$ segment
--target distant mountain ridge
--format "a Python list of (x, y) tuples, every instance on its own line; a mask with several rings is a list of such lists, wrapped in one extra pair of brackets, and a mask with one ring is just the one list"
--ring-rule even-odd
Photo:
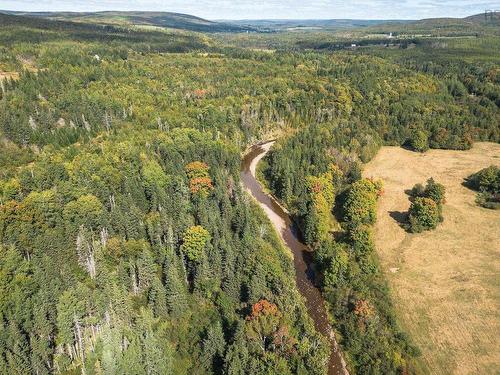
[(497, 24), (500, 20), (500, 10), (499, 12), (495, 12), (486, 15), (483, 13), (473, 15), (462, 18), (445, 17), (437, 18), (429, 18), (416, 21), (414, 22), (418, 23), (428, 23), (432, 22), (439, 23), (453, 23), (453, 22), (457, 23), (480, 24)]
[(291, 29), (312, 29), (316, 28), (325, 29), (336, 29), (353, 28), (375, 26), (375, 25), (391, 23), (401, 23), (412, 22), (408, 20), (372, 20), (350, 19), (299, 19), (295, 20), (291, 19), (265, 19), (261, 20), (223, 20), (221, 21), (245, 27), (256, 28), (262, 30), (264, 29), (272, 31), (277, 31)]
[(296, 19), (226, 20), (209, 20), (187, 14), (171, 12), (137, 11), (70, 12), (32, 12), (4, 11), (0, 10), (0, 13), (63, 21), (122, 26), (141, 26), (162, 27), (201, 32), (226, 32), (230, 33), (247, 32), (275, 32), (291, 30), (305, 30), (309, 29), (334, 30), (391, 26), (400, 25), (407, 25), (411, 27), (444, 27), (480, 25), (497, 25), (500, 21), (500, 12), (496, 12), (488, 16), (483, 13), (463, 18), (433, 18), (418, 20), (373, 20), (351, 19)]
[(28, 12), (6, 11), (0, 10), (1, 13), (15, 15), (19, 15), (40, 18), (78, 22), (117, 25), (129, 25), (152, 26), (180, 29), (201, 32), (238, 32), (255, 31), (251, 28), (225, 22), (211, 21), (191, 15), (179, 13), (167, 12), (113, 11), (93, 12)]

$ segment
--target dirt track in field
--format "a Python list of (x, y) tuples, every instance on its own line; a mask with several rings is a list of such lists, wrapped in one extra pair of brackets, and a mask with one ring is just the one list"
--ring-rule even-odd
[[(477, 171), (492, 164), (500, 165), (500, 145), (491, 143), (477, 143), (471, 151), (430, 150), (422, 155), (396, 147), (384, 147), (371, 162), (365, 166), (364, 176), (384, 179), (384, 194), (378, 203), (378, 218), (375, 230), (375, 240), (382, 267), (391, 287), (391, 293), (402, 325), (422, 351), (422, 364), (427, 372), (435, 374), (499, 374), (500, 367), (500, 210), (495, 211), (482, 208), (475, 204), (475, 193), (462, 185), (464, 178)], [(430, 176), (446, 186), (446, 201), (443, 211), (444, 220), (435, 231), (418, 234), (408, 234), (400, 225), (410, 204), (405, 191), (417, 183), (424, 183)]]

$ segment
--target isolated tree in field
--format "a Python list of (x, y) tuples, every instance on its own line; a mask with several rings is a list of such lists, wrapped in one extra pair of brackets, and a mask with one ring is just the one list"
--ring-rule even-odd
[(492, 165), (470, 176), (467, 180), (468, 184), (475, 190), (479, 191), (476, 198), (476, 201), (480, 206), (491, 209), (496, 209), (500, 208), (500, 168), (496, 166)]
[(426, 132), (424, 130), (418, 129), (413, 129), (410, 135), (409, 142), (410, 147), (414, 150), (420, 152), (424, 152), (428, 150), (429, 148), (428, 136)]
[(435, 229), (440, 220), (440, 211), (437, 203), (433, 200), (429, 198), (421, 197), (417, 197), (412, 203), (409, 212), (409, 216), (410, 230), (415, 233), (419, 233), (426, 230)]
[(435, 201), (439, 205), (445, 204), (445, 195), (446, 191), (445, 186), (441, 184), (436, 182), (433, 178), (429, 178), (425, 186), (420, 183), (416, 184), (412, 189), (410, 193), (411, 197), (415, 198), (418, 197), (422, 197), (429, 198)]
[(468, 181), (474, 189), (483, 192), (496, 193), (497, 195), (500, 191), (500, 168), (496, 166), (492, 165), (487, 167), (472, 175), (468, 179)]
[(434, 178), (430, 178), (427, 182), (423, 195), (425, 197), (427, 197), (433, 200), (439, 205), (441, 205), (445, 203), (445, 188), (442, 184), (435, 182)]
[[(444, 185), (438, 183), (432, 178), (428, 179), (425, 187), (421, 184), (416, 184), (412, 189), (410, 194), (413, 200), (413, 204), (410, 208), (410, 213), (409, 217), (410, 223), (410, 228), (412, 232), (420, 232), (424, 230), (434, 229), (438, 223), (443, 220), (442, 213), (442, 206), (445, 202), (445, 195), (446, 191)], [(435, 203), (435, 205), (437, 212), (437, 220), (436, 225), (430, 224), (435, 219), (430, 219), (429, 215), (423, 212), (429, 212), (434, 210), (430, 202), (426, 203), (427, 211), (423, 210), (421, 206), (424, 198)], [(412, 208), (414, 208), (413, 217), (412, 214)]]

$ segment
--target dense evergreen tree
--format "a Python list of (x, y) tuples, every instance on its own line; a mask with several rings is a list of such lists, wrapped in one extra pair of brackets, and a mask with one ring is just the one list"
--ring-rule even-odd
[(438, 205), (435, 201), (429, 198), (417, 197), (412, 203), (409, 212), (409, 220), (411, 231), (418, 233), (427, 230), (435, 229), (439, 221), (439, 217), (440, 217)]
[(439, 222), (443, 221), (442, 211), (442, 207), (445, 202), (445, 188), (442, 184), (435, 182), (433, 178), (429, 178), (425, 187), (421, 184), (416, 184), (411, 191), (411, 197), (412, 203), (410, 207), (408, 215), (409, 229), (413, 232), (419, 233), (426, 230), (435, 229)]
[(467, 184), (473, 189), (479, 191), (476, 198), (476, 202), (481, 206), (486, 208), (495, 209), (500, 208), (500, 168), (496, 166), (492, 165), (477, 172), (467, 178)]

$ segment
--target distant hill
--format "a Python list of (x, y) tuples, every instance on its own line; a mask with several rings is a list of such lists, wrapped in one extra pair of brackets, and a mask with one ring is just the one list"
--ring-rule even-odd
[(57, 20), (96, 24), (115, 25), (123, 26), (128, 25), (151, 26), (163, 27), (187, 30), (201, 32), (238, 32), (255, 31), (250, 26), (243, 26), (226, 22), (221, 22), (211, 21), (194, 16), (180, 13), (162, 12), (144, 12), (132, 11), (128, 12), (116, 11), (94, 12), (25, 12), (1, 11), (1, 13)]
[(283, 31), (306, 30), (340, 31), (354, 29), (372, 29), (376, 31), (379, 29), (386, 29), (390, 31), (395, 32), (405, 29), (405, 31), (424, 32), (432, 32), (438, 30), (453, 30), (459, 32), (460, 30), (468, 32), (477, 31), (477, 27), (490, 26), (497, 26), (500, 21), (500, 12), (490, 15), (486, 18), (484, 13), (464, 18), (436, 18), (417, 20), (372, 20), (350, 19), (330, 19), (318, 20), (314, 19), (306, 20), (281, 20), (277, 19), (263, 20), (224, 20), (224, 22), (243, 27), (255, 28), (261, 31)]
[(131, 29), (120, 25), (98, 24), (83, 22), (77, 22), (39, 17), (30, 17), (21, 15), (5, 14), (0, 12), (0, 45), (4, 46), (15, 45), (21, 43), (36, 43), (62, 41), (101, 42), (123, 48), (132, 48), (137, 51), (182, 52), (205, 49), (212, 43), (211, 39), (201, 34), (189, 31), (168, 29), (156, 30)]
[(483, 13), (467, 17), (463, 20), (476, 23), (494, 23), (498, 24), (500, 21), (500, 11), (495, 11), (495, 12), (487, 14)]
[[(303, 30), (312, 30), (335, 31), (359, 29), (377, 32), (401, 32), (421, 34), (425, 33), (436, 34), (444, 32), (451, 35), (464, 33), (468, 34), (482, 32), (485, 27), (490, 29), (499, 25), (500, 21), (500, 11), (486, 17), (484, 13), (462, 18), (437, 18), (418, 20), (377, 20), (337, 19), (281, 20), (277, 19), (249, 20), (223, 20), (213, 21), (186, 14), (169, 12), (127, 11), (79, 12), (24, 12), (4, 11), (0, 10), (0, 13), (32, 17), (34, 18), (102, 25), (123, 26), (161, 27), (208, 33), (221, 32), (231, 33), (250, 32), (273, 32)], [(490, 32), (497, 33), (492, 29)]]
[(262, 31), (278, 31), (315, 29), (328, 30), (359, 28), (391, 23), (403, 23), (411, 21), (397, 20), (368, 20), (346, 19), (332, 19), (316, 20), (312, 19), (308, 20), (241, 20), (223, 21), (244, 27), (256, 28)]
[(444, 26), (457, 25), (494, 25), (498, 25), (500, 21), (500, 12), (496, 12), (491, 14), (486, 15), (483, 13), (470, 16), (463, 18), (435, 18), (423, 19), (415, 22), (415, 24), (430, 25), (440, 25)]
[(466, 36), (489, 35), (500, 35), (500, 13), (496, 12), (493, 16), (486, 19), (484, 13), (463, 18), (432, 18), (415, 21), (410, 21), (402, 23), (388, 23), (375, 25), (364, 30), (376, 33), (387, 33), (391, 32), (395, 35), (407, 34), (408, 35), (424, 35), (436, 37), (455, 37)]

